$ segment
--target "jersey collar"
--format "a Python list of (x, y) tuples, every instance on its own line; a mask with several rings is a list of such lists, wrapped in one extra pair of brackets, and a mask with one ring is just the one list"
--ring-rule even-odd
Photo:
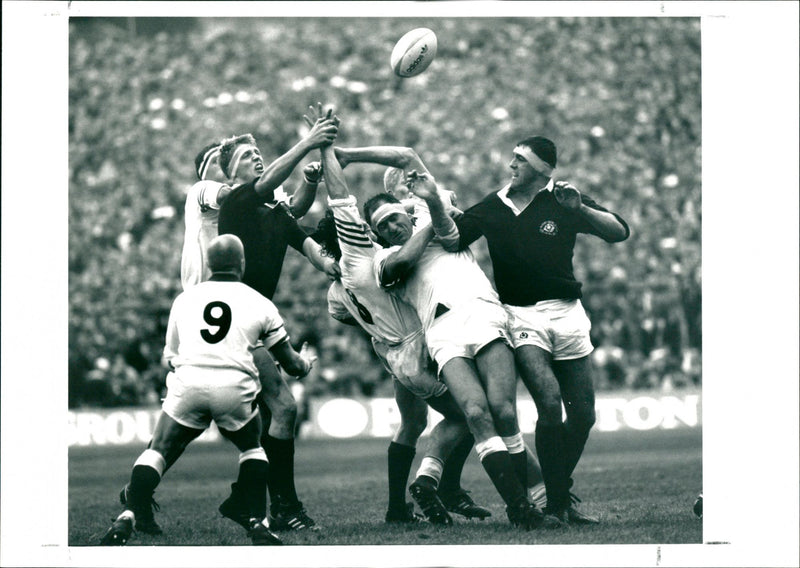
[[(508, 194), (510, 187), (510, 183), (503, 188), (504, 189), (499, 190), (497, 194), (502, 203), (509, 207), (515, 215), (521, 214), (522, 210), (520, 210), (508, 196)], [(548, 181), (547, 185), (540, 189), (533, 197), (544, 191), (552, 192), (554, 188), (554, 182), (552, 178)]]

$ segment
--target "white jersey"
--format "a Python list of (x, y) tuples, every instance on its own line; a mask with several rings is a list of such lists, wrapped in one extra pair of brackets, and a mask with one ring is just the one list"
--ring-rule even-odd
[(219, 205), (216, 200), (220, 189), (225, 185), (211, 180), (201, 180), (194, 184), (188, 192), (185, 205), (185, 231), (181, 262), (181, 281), (184, 290), (198, 283), (208, 280), (211, 275), (206, 262), (206, 251), (211, 240), (218, 235), (218, 227)]
[(288, 337), (283, 321), (274, 304), (251, 288), (241, 282), (212, 280), (200, 283), (187, 289), (176, 298), (170, 311), (164, 356), (180, 374), (180, 366), (188, 366), (240, 370), (257, 379), (258, 373), (250, 351), (262, 340), (266, 348), (271, 348)]
[(373, 272), (373, 261), (376, 253), (383, 249), (371, 240), (366, 225), (360, 216), (354, 195), (343, 199), (329, 199), (328, 203), (333, 213), (342, 255), (340, 261), (341, 283), (337, 282), (330, 287), (328, 294), (329, 313), (338, 320), (347, 312), (376, 340), (397, 345), (420, 329), (421, 325), (413, 307), (393, 295), (387, 293), (376, 284)]
[[(423, 329), (428, 330), (435, 319), (438, 305), (451, 309), (479, 299), (500, 303), (495, 290), (469, 249), (454, 253), (446, 251), (441, 245), (434, 241), (428, 246), (413, 270), (403, 282), (390, 283), (386, 286), (414, 307), (423, 325)], [(387, 257), (398, 250), (399, 245), (379, 251), (376, 255), (373, 267), (373, 275), (379, 285), (384, 263)]]
[[(415, 227), (419, 229), (431, 224), (431, 217), (429, 207), (425, 200), (413, 194), (401, 202), (408, 212), (409, 215), (415, 219)], [(451, 191), (437, 188), (437, 192), (446, 212), (454, 207), (456, 202), (456, 194)]]

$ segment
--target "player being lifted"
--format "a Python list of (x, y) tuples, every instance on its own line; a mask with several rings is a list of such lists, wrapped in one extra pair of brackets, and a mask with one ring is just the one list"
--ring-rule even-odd
[(248, 518), (244, 524), (253, 545), (274, 545), (282, 543), (270, 530), (266, 515), (268, 463), (264, 450), (260, 445), (261, 421), (255, 402), (261, 387), (251, 351), (261, 341), (287, 372), (298, 377), (306, 376), (313, 364), (313, 359), (294, 351), (278, 311), (271, 302), (240, 282), (246, 265), (241, 241), (233, 235), (223, 235), (212, 240), (207, 251), (210, 279), (189, 288), (176, 298), (170, 311), (164, 356), (173, 370), (167, 376), (168, 391), (150, 446), (135, 461), (128, 487), (126, 508), (116, 519), (101, 540), (101, 545), (124, 545), (129, 541), (137, 515), (151, 515), (152, 496), (164, 473), (166, 449), (171, 443), (170, 436), (177, 433), (187, 439), (194, 439), (214, 421), (222, 435), (239, 449), (239, 471), (236, 483), (241, 497), (240, 514)]
[[(413, 305), (422, 323), (430, 356), (437, 362), (440, 376), (461, 407), (476, 441), (476, 449), (482, 464), (505, 503), (508, 517), (512, 524), (526, 529), (559, 526), (559, 520), (545, 515), (528, 501), (525, 490), (527, 471), (524, 442), (518, 426), (516, 414), (516, 372), (508, 338), (506, 313), (491, 285), (469, 251), (449, 253), (438, 243), (432, 243), (436, 227), (444, 227), (443, 217), (451, 224), (435, 185), (429, 174), (412, 171), (407, 182), (410, 190), (425, 201), (431, 212), (432, 224), (415, 232), (412, 222), (399, 200), (389, 194), (378, 194), (364, 204), (364, 214), (373, 231), (392, 247), (377, 253), (375, 261), (375, 275), (380, 283)], [(447, 240), (446, 231), (436, 229), (442, 240)]]
[[(251, 134), (241, 135), (223, 141), (220, 157), (221, 169), (234, 187), (219, 209), (219, 234), (236, 234), (243, 242), (247, 266), (242, 281), (270, 300), (274, 295), (287, 249), (290, 246), (305, 256), (317, 268), (332, 277), (338, 277), (338, 266), (333, 259), (321, 257), (318, 246), (298, 225), (290, 208), (275, 199), (275, 192), (308, 152), (334, 140), (338, 129), (332, 116), (320, 116), (307, 136), (292, 149), (265, 168), (260, 152)], [(254, 357), (264, 391), (263, 400), (271, 415), (271, 420), (262, 437), (262, 443), (272, 464), (269, 488), (270, 496), (270, 524), (274, 530), (297, 530), (315, 527), (315, 522), (307, 514), (297, 494), (294, 482), (294, 436), (297, 406), (289, 387), (265, 349), (255, 349)], [(230, 498), (219, 507), (223, 515), (236, 520), (237, 516), (232, 504), (239, 501), (235, 483)], [(316, 188), (318, 177), (306, 179)]]
[[(421, 463), (418, 475), (430, 480), (430, 485), (412, 484), (410, 491), (431, 523), (448, 525), (453, 523), (448, 511), (470, 518), (490, 517), (490, 511), (475, 504), (460, 484), (461, 471), (474, 443), (462, 413), (443, 383), (439, 382), (431, 371), (419, 320), (411, 306), (382, 290), (375, 281), (372, 266), (375, 253), (380, 247), (372, 241), (356, 206), (356, 198), (350, 195), (340, 164), (331, 145), (321, 147), (322, 162), (332, 215), (321, 222), (315, 237), (323, 243), (323, 248), (340, 262), (341, 278), (332, 284), (328, 292), (329, 311), (333, 317), (345, 323), (359, 325), (370, 334), (376, 352), (394, 378), (395, 397), (401, 416), (401, 424), (388, 448), (389, 506), (385, 518), (387, 522), (414, 522), (413, 505), (405, 503), (405, 489), (417, 441), (427, 423), (427, 403), (445, 417), (432, 431), (428, 452)], [(396, 154), (396, 147), (374, 147), (363, 149), (336, 149), (343, 161), (368, 161)], [(309, 113), (312, 117), (321, 110), (311, 107)], [(437, 484), (441, 499), (436, 495)]]

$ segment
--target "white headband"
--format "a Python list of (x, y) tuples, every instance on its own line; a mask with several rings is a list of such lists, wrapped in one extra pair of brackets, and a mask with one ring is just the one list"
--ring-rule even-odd
[(383, 204), (376, 209), (371, 216), (371, 225), (373, 229), (377, 228), (378, 224), (392, 214), (402, 214), (408, 216), (405, 207), (399, 203), (389, 202)]
[(230, 162), (229, 169), (229, 177), (232, 181), (235, 178), (242, 155), (249, 149), (257, 149), (254, 145), (250, 144), (240, 144), (235, 150)]
[(200, 180), (204, 180), (209, 166), (214, 157), (219, 156), (221, 149), (219, 145), (208, 150), (204, 156), (201, 165), (200, 169), (198, 173)]
[(513, 152), (524, 158), (534, 170), (548, 177), (552, 176), (554, 168), (536, 155), (529, 147), (523, 145), (519, 145), (514, 148)]

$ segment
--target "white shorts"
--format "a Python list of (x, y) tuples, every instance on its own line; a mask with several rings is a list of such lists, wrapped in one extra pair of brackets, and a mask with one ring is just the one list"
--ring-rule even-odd
[(580, 301), (581, 300), (549, 300), (541, 301), (532, 306), (506, 306), (511, 318), (510, 328), (514, 349), (523, 345), (535, 345), (551, 353), (554, 360), (568, 360), (584, 357), (593, 351), (590, 336), (591, 323)]
[(388, 372), (399, 382), (413, 394), (423, 400), (440, 395), (447, 391), (446, 385), (438, 379), (427, 351), (424, 334), (420, 331), (408, 337), (400, 345), (392, 345), (372, 339), (374, 351)]
[(257, 379), (239, 370), (202, 367), (182, 366), (167, 375), (167, 394), (162, 405), (163, 411), (177, 422), (189, 428), (200, 429), (208, 428), (212, 420), (222, 429), (229, 431), (237, 431), (250, 421), (258, 412), (255, 399), (260, 391), (260, 385)]
[(431, 357), (437, 362), (439, 373), (447, 362), (456, 357), (473, 358), (485, 346), (498, 339), (510, 344), (508, 329), (508, 314), (500, 302), (478, 299), (454, 308), (435, 318), (426, 335), (428, 347)]

